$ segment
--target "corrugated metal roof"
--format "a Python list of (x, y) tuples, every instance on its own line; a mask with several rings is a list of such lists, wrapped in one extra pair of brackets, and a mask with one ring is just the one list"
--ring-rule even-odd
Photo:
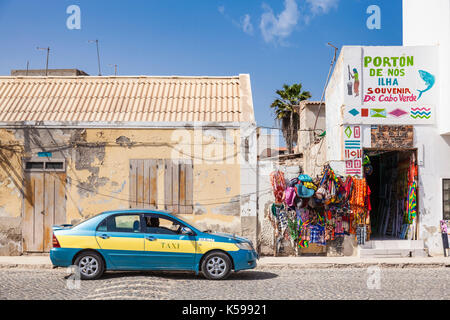
[(125, 77), (0, 77), (0, 123), (34, 122), (38, 121), (79, 123), (96, 122), (254, 122), (249, 75), (241, 75), (233, 77), (151, 77), (147, 76)]

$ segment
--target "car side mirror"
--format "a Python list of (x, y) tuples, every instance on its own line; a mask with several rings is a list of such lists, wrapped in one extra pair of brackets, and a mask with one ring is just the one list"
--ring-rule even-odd
[(182, 227), (181, 229), (181, 233), (187, 235), (191, 235), (195, 234), (193, 232), (190, 228), (186, 227)]

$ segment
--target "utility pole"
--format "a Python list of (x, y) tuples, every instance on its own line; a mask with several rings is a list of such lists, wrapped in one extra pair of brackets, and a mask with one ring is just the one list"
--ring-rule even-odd
[(94, 40), (90, 40), (87, 42), (92, 43), (96, 42), (94, 43), (96, 43), (97, 51), (98, 64), (99, 76), (101, 76), (101, 69), (100, 60), (99, 47), (99, 43), (98, 39)]
[(47, 50), (46, 68), (46, 72), (45, 75), (48, 76), (48, 65), (49, 59), (50, 47), (44, 48), (37, 47), (37, 50)]
[(117, 69), (118, 65), (116, 64), (112, 65), (114, 64), (109, 64), (110, 67), (114, 67), (115, 69), (115, 76), (117, 76)]

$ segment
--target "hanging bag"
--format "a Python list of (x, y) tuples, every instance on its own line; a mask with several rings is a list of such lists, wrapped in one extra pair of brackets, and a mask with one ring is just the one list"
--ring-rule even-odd
[(287, 206), (290, 207), (294, 206), (295, 204), (296, 191), (294, 187), (288, 187), (285, 192), (285, 201)]

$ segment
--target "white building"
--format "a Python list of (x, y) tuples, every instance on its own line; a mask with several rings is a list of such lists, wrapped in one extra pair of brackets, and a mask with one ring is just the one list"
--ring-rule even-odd
[(401, 195), (404, 188), (408, 164), (415, 162), (418, 167), (417, 184), (417, 223), (411, 239), (420, 240), (432, 255), (443, 254), (439, 223), (441, 219), (450, 220), (450, 114), (449, 97), (450, 15), (450, 0), (403, 0), (403, 47), (343, 47), (326, 93), (327, 158), (335, 171), (340, 174), (362, 175), (362, 160), (365, 155), (369, 155), (374, 167), (374, 174), (368, 180), (375, 199), (372, 220), (377, 220), (380, 239), (395, 238), (401, 224), (401, 215), (395, 215), (400, 211), (405, 199)]
[(420, 234), (431, 251), (442, 254), (442, 241), (439, 232), (439, 220), (443, 219), (450, 220), (450, 200), (449, 196), (450, 172), (450, 93), (448, 89), (450, 84), (450, 66), (449, 62), (450, 52), (450, 1), (444, 0), (423, 1), (419, 0), (403, 0), (403, 45), (407, 46), (422, 45), (432, 45), (437, 46), (439, 55), (438, 59), (440, 79), (439, 102), (437, 106), (437, 120), (434, 126), (415, 126), (416, 146), (423, 146), (424, 152), (423, 162), (419, 172), (424, 187), (420, 197), (419, 205), (423, 208), (424, 214), (422, 219), (423, 223)]

